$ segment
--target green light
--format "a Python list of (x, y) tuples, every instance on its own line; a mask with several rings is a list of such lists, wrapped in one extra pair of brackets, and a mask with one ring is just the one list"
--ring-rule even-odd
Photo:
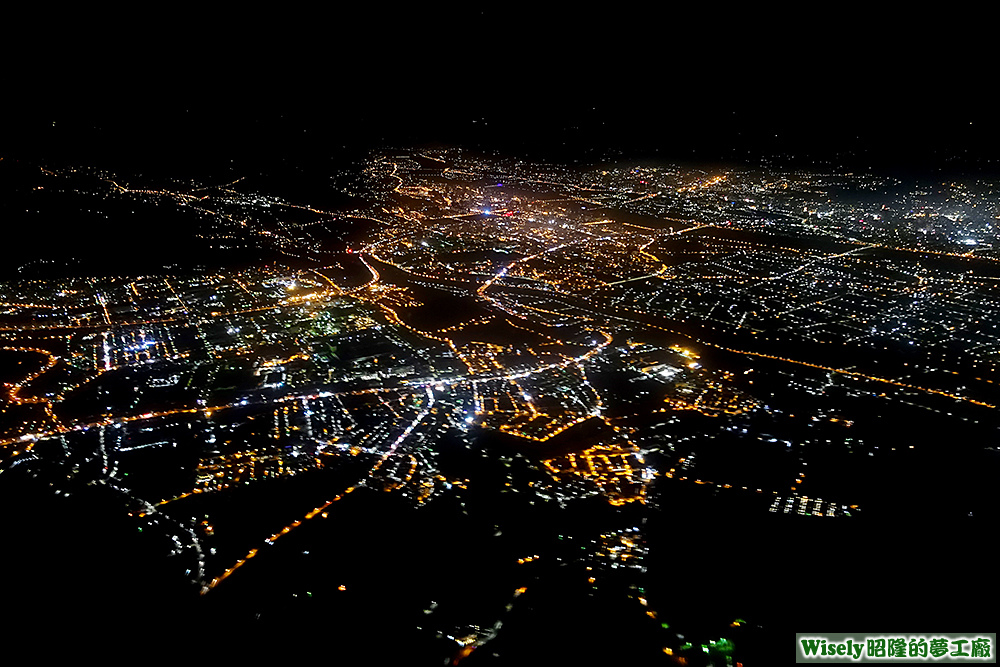
[(712, 642), (711, 647), (717, 651), (725, 655), (731, 655), (733, 651), (733, 643), (729, 640), (725, 638), (721, 638), (716, 642)]

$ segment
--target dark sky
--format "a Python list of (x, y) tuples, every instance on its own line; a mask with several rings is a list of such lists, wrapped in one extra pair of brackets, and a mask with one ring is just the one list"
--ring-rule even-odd
[(388, 143), (445, 143), (570, 159), (595, 159), (611, 151), (676, 160), (757, 162), (773, 156), (806, 166), (817, 160), (841, 165), (932, 172), (940, 170), (1000, 171), (1000, 135), (993, 121), (991, 57), (982, 55), (976, 17), (909, 14), (876, 21), (869, 11), (786, 8), (705, 8), (698, 10), (603, 8), (601, 12), (520, 10), (500, 5), (451, 11), (412, 7), (401, 14), (385, 6), (348, 9), (322, 17), (271, 12), (208, 17), (175, 11), (136, 17), (132, 29), (111, 27), (91, 15), (38, 24), (10, 45), (15, 66), (6, 87), (0, 154), (92, 161), (174, 164), (285, 159), (314, 160), (347, 147), (360, 150)]

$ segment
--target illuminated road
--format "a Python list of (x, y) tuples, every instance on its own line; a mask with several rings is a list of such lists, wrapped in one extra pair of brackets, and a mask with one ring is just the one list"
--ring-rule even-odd
[[(395, 454), (400, 446), (413, 431), (429, 414), (435, 401), (433, 392), (428, 385), (425, 389), (427, 399), (422, 410), (381, 456), (364, 478), (327, 501), (305, 513), (301, 519), (297, 519), (274, 533), (263, 541), (265, 545), (270, 546), (283, 536), (288, 534), (307, 520), (311, 520), (319, 515), (325, 518), (327, 509), (333, 504), (363, 485), (384, 465), (389, 458)], [(253, 548), (249, 552), (221, 574), (203, 586), (201, 593), (205, 594), (217, 586), (259, 553), (259, 548)]]

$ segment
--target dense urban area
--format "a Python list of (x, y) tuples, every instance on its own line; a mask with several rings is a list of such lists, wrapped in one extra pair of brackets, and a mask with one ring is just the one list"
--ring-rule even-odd
[[(78, 506), (116, 525), (131, 560), (93, 573), (92, 591), (144, 586), (143, 573), (157, 573), (144, 602), (201, 617), (221, 614), (250, 627), (337, 617), (338, 643), (366, 643), (373, 656), (397, 650), (417, 664), (521, 664), (562, 655), (629, 656), (638, 664), (746, 666), (772, 664), (766, 634), (809, 600), (793, 580), (795, 571), (862, 576), (848, 536), (860, 529), (883, 574), (906, 550), (888, 536), (917, 517), (929, 520), (919, 537), (935, 555), (940, 540), (977, 542), (994, 523), (1000, 364), (999, 180), (907, 180), (847, 171), (625, 163), (562, 166), (456, 149), (400, 149), (375, 151), (362, 163), (323, 176), (322, 188), (237, 173), (227, 183), (113, 173), (98, 168), (0, 163), (18, 183), (15, 225), (42, 227), (53, 214), (82, 219), (81, 245), (63, 259), (27, 258), (8, 268), (0, 293), (0, 492), (8, 504), (38, 497), (37, 521)], [(83, 528), (66, 536), (59, 563), (100, 546)]]

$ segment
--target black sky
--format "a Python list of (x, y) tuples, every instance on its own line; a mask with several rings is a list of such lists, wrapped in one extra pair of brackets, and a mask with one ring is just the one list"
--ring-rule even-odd
[(1000, 133), (993, 122), (991, 56), (983, 55), (975, 17), (907, 14), (876, 20), (870, 10), (772, 7), (763, 14), (759, 8), (603, 8), (600, 13), (568, 9), (526, 10), (500, 5), (449, 10), (351, 7), (327, 16), (272, 12), (215, 16), (148, 12), (129, 27), (113, 28), (90, 15), (39, 25), (14, 39), (0, 144), (0, 153), (26, 158), (150, 165), (249, 164), (285, 159), (312, 162), (345, 151), (361, 151), (387, 144), (438, 143), (572, 160), (591, 160), (614, 154), (691, 161), (757, 162), (775, 157), (787, 164), (826, 164), (933, 174), (942, 171), (1000, 171)]

